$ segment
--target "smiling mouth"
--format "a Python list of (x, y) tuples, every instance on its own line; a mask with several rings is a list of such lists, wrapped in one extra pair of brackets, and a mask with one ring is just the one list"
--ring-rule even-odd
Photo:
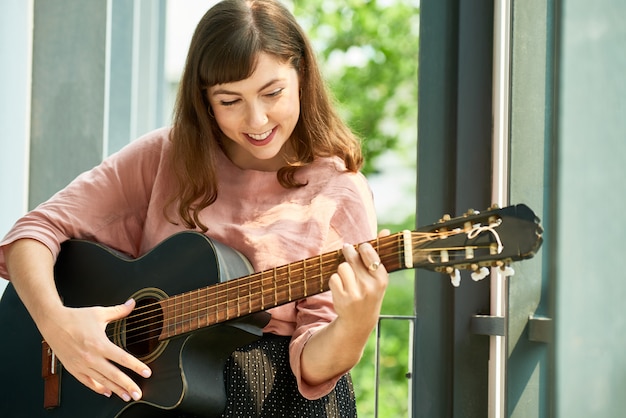
[(254, 134), (248, 133), (247, 136), (257, 141), (262, 141), (266, 139), (270, 136), (273, 131), (274, 130), (269, 130), (269, 131), (259, 134)]

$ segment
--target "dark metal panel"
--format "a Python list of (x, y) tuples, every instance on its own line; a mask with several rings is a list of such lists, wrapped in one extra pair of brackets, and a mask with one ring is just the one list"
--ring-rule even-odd
[[(437, 221), (443, 213), (450, 213), (454, 206), (454, 183), (456, 159), (455, 148), (456, 124), (456, 75), (458, 39), (457, 28), (458, 11), (454, 0), (422, 0), (420, 14), (419, 93), (418, 138), (418, 166), (416, 219), (419, 226)], [(413, 385), (414, 417), (451, 417), (452, 405), (452, 364), (451, 360), (452, 332), (450, 325), (452, 313), (452, 291), (450, 283), (441, 279), (441, 275), (424, 271), (417, 271), (415, 285), (415, 305), (417, 320), (415, 331)]]
[[(422, 225), (437, 221), (444, 213), (459, 215), (471, 207), (480, 210), (489, 206), (491, 177), (491, 77), (493, 18), (493, 3), (481, 1), (423, 0), (421, 4), (420, 45), (417, 206), (417, 224)], [(417, 320), (414, 351), (414, 415), (420, 417), (487, 417), (488, 380), (488, 336), (472, 334), (470, 325), (474, 315), (489, 312), (489, 281), (476, 283), (464, 275), (460, 288), (453, 288), (447, 277), (418, 270), (416, 274), (416, 308)]]
[[(493, 2), (481, 0), (461, 0), (459, 4), (459, 43), (457, 117), (458, 123), (456, 148), (457, 156), (455, 194), (455, 207), (457, 216), (469, 209), (483, 210), (491, 206), (492, 91), (493, 23)], [(488, 406), (489, 336), (472, 334), (470, 326), (474, 314), (490, 314), (490, 278), (475, 283), (464, 271), (461, 286), (454, 290), (454, 340), (453, 344), (454, 380), (454, 400), (453, 417), (488, 417)]]
[(555, 34), (556, 28), (554, 17), (555, 0), (517, 2), (513, 3), (511, 66), (511, 141), (510, 202), (524, 202), (531, 206), (542, 219), (544, 242), (542, 249), (535, 259), (514, 266), (516, 273), (509, 282), (507, 385), (507, 415), (512, 418), (554, 417), (553, 408), (551, 342), (553, 307), (553, 281), (547, 265), (553, 251), (552, 217), (549, 213), (553, 193), (554, 167), (553, 145), (554, 115)]

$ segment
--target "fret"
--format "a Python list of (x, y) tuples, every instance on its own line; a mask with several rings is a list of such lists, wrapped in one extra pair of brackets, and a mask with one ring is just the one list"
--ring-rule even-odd
[(182, 315), (182, 307), (179, 301), (180, 300), (180, 296), (178, 296), (174, 298), (174, 332), (177, 333), (179, 332), (180, 318), (181, 313)]
[(250, 279), (248, 279), (248, 312), (249, 314), (253, 312), (252, 301), (252, 293), (253, 295), (252, 286), (252, 280)]
[(208, 314), (209, 310), (208, 299), (207, 290), (205, 287), (202, 291), (201, 301), (203, 306), (201, 310), (202, 312), (202, 326), (208, 326), (209, 324), (209, 319)]
[(186, 331), (184, 321), (184, 317), (186, 312), (185, 309), (185, 295), (183, 292), (177, 299), (177, 314), (176, 319), (178, 332), (184, 333)]
[(261, 277), (261, 310), (265, 310), (265, 293), (263, 289), (264, 283), (263, 275), (264, 271), (260, 273)]
[(324, 280), (323, 267), (323, 256), (321, 253), (319, 256), (319, 263), (318, 261), (319, 267), (319, 281), (320, 289), (319, 291), (320, 293), (324, 291), (324, 283), (323, 278)]
[(289, 268), (286, 265), (277, 269), (277, 297), (278, 303), (286, 303), (290, 302), (289, 276), (288, 273)]
[(198, 329), (197, 306), (197, 299), (198, 291), (197, 289), (189, 294), (189, 306), (187, 307), (188, 311), (188, 330), (194, 330)]
[(186, 292), (186, 301), (184, 301), (183, 310), (184, 308), (185, 313), (183, 316), (183, 327), (185, 330), (187, 332), (192, 330), (193, 312), (191, 308), (192, 298), (192, 292)]
[(170, 299), (169, 298), (168, 308), (170, 319), (169, 317), (170, 327), (170, 335), (176, 335), (177, 331), (177, 324), (176, 299), (175, 297)]
[(220, 318), (220, 322), (227, 320), (227, 299), (228, 301), (227, 294), (227, 288), (224, 282), (219, 284), (220, 290), (219, 294), (219, 298), (217, 302), (217, 306), (218, 316)]
[[(251, 311), (253, 312), (259, 310), (263, 310), (262, 301), (262, 289), (261, 282), (257, 279), (263, 274), (255, 273), (251, 278), (251, 289), (250, 293), (256, 295), (255, 299), (251, 299)], [(253, 305), (252, 302), (256, 302)]]
[(213, 297), (213, 305), (212, 310), (214, 313), (214, 323), (218, 323), (220, 320), (219, 315), (220, 295), (221, 287), (221, 283), (219, 283), (214, 287), (215, 291)]
[(237, 310), (237, 317), (241, 317), (240, 300), (240, 294), (241, 288), (238, 284), (236, 288), (237, 290), (236, 304)]
[(218, 310), (220, 313), (220, 323), (229, 319), (228, 310), (228, 286), (229, 286), (228, 282), (223, 282), (219, 285), (222, 290), (220, 293), (220, 298), (218, 301)]
[(225, 300), (224, 302), (225, 320), (229, 320), (230, 318), (230, 305), (229, 307), (230, 301), (230, 286), (231, 282), (229, 281), (225, 281), (227, 282), (224, 282), (225, 289), (224, 296)]
[(291, 268), (291, 264), (288, 264), (287, 266), (288, 290), (288, 301), (290, 302), (293, 300), (292, 295), (292, 283), (291, 278), (292, 280)]
[(175, 335), (175, 329), (174, 325), (172, 308), (171, 303), (171, 297), (160, 302), (163, 308), (165, 325), (164, 329), (166, 330), (165, 335), (162, 336), (162, 340), (169, 337)]
[(190, 303), (190, 310), (191, 318), (190, 316), (191, 322), (190, 327), (192, 330), (196, 330), (200, 328), (200, 317), (199, 304), (200, 298), (199, 300), (200, 289), (196, 289), (193, 293)]
[(277, 278), (277, 269), (276, 266), (273, 270), (273, 274), (274, 300), (274, 306), (277, 306), (278, 304), (277, 285), (278, 287)]
[(307, 297), (308, 296), (307, 289), (307, 274), (306, 259), (302, 261), (303, 265), (303, 275), (302, 273), (303, 279), (302, 277), (303, 285), (303, 297)]
[(174, 306), (175, 312), (174, 319), (175, 333), (180, 333), (182, 332), (181, 325), (181, 318), (183, 311), (183, 306), (181, 300), (182, 300), (182, 296), (178, 296), (174, 298)]

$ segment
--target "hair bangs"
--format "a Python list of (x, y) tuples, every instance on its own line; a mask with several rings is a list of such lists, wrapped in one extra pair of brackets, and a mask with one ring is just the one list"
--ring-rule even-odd
[(206, 49), (211, 53), (202, 54), (201, 62), (199, 66), (199, 76), (205, 88), (211, 87), (215, 85), (240, 81), (250, 77), (256, 68), (259, 55), (262, 51), (261, 43), (254, 31), (249, 30), (236, 30), (231, 32), (229, 39), (225, 42), (215, 43)]

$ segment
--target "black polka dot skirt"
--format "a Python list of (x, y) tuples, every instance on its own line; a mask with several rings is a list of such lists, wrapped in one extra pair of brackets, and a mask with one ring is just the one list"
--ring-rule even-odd
[(272, 418), (287, 417), (291, 418), (324, 417), (351, 418), (357, 416), (354, 391), (349, 373), (342, 377), (332, 392), (318, 400), (308, 400), (299, 393), (295, 377), (291, 371), (288, 355), (290, 337), (283, 337), (272, 335), (266, 335), (259, 340), (236, 350), (225, 365), (224, 378), (228, 398), (226, 407), (222, 415), (223, 418)]

